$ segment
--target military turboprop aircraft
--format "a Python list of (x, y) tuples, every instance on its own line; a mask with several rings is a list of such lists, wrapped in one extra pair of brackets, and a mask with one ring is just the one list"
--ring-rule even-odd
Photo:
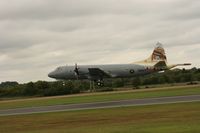
[(97, 65), (79, 65), (75, 64), (74, 66), (61, 66), (52, 72), (51, 71), (48, 75), (49, 77), (54, 78), (58, 80), (63, 80), (88, 79), (97, 83), (97, 85), (102, 86), (103, 86), (103, 79), (108, 78), (118, 78), (133, 77), (143, 75), (145, 75), (157, 72), (168, 70), (177, 66), (182, 66), (191, 65), (190, 63), (178, 64), (168, 65), (167, 63), (167, 59), (166, 57), (164, 48), (163, 48), (161, 43), (157, 43), (155, 48), (151, 56), (145, 60), (140, 61), (129, 64), (117, 64)]

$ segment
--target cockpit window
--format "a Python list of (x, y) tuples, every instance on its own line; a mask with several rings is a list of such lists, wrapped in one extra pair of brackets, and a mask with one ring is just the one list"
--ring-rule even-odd
[(61, 67), (59, 67), (55, 70), (61, 70)]

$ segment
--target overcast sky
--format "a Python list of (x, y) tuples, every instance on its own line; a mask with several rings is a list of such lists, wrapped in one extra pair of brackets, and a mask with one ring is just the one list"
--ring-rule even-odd
[(200, 54), (200, 0), (108, 0), (0, 0), (0, 82), (7, 81), (17, 81), (21, 83), (25, 82), (41, 80), (52, 80), (46, 76), (51, 71), (60, 65), (74, 65), (74, 63), (83, 64), (99, 64), (122, 63), (128, 63), (146, 58), (151, 54), (153, 49), (158, 41), (163, 44), (167, 54), (168, 59), (168, 63), (176, 63), (191, 62), (193, 67), (200, 67), (200, 62), (199, 58)]

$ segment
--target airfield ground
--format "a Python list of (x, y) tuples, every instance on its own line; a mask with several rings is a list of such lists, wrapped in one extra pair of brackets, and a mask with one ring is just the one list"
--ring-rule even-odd
[[(177, 103), (169, 104), (151, 105), (128, 107), (121, 107), (105, 109), (99, 109), (85, 110), (60, 112), (44, 113), (24, 115), (0, 116), (0, 133), (69, 133), (116, 133), (200, 133), (200, 102), (196, 101), (197, 102)], [(52, 97), (40, 98), (36, 98), (16, 100), (6, 100), (0, 101), (0, 109), (16, 108), (36, 106), (56, 105), (61, 104), (83, 103), (92, 102), (107, 101), (127, 99), (131, 99), (159, 97), (173, 96), (190, 95), (200, 95), (200, 85), (195, 86), (172, 87), (166, 88), (147, 89), (141, 90), (136, 90), (117, 92), (96, 93), (92, 94), (85, 94), (69, 96)]]
[(26, 115), (8, 116), (4, 116), (0, 117), (0, 132), (3, 133), (66, 133), (200, 133), (200, 102), (192, 102), (190, 103), (167, 104), (161, 105), (152, 105), (132, 107), (124, 107), (105, 109), (90, 110), (78, 111), (65, 112), (49, 113), (36, 114)]
[(48, 106), (51, 105), (62, 105), (82, 103), (101, 102), (117, 100), (137, 99), (144, 98), (163, 97), (172, 96), (191, 95), (196, 95), (200, 94), (200, 85), (194, 85), (192, 86), (185, 86), (173, 87), (157, 88), (153, 88), (134, 90), (122, 91), (112, 92), (94, 93), (66, 96), (47, 97), (41, 98), (31, 98), (27, 99), (11, 100), (4, 100), (0, 101), (0, 110), (3, 109), (10, 109), (28, 107)]

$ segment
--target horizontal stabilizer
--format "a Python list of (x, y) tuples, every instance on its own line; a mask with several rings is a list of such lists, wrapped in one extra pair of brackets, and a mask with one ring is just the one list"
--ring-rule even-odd
[(177, 66), (188, 66), (192, 64), (190, 63), (186, 63), (182, 64), (177, 64)]
[(169, 64), (168, 69), (171, 69), (178, 66), (188, 66), (192, 64), (190, 63), (184, 63), (182, 64), (178, 64), (170, 65)]

